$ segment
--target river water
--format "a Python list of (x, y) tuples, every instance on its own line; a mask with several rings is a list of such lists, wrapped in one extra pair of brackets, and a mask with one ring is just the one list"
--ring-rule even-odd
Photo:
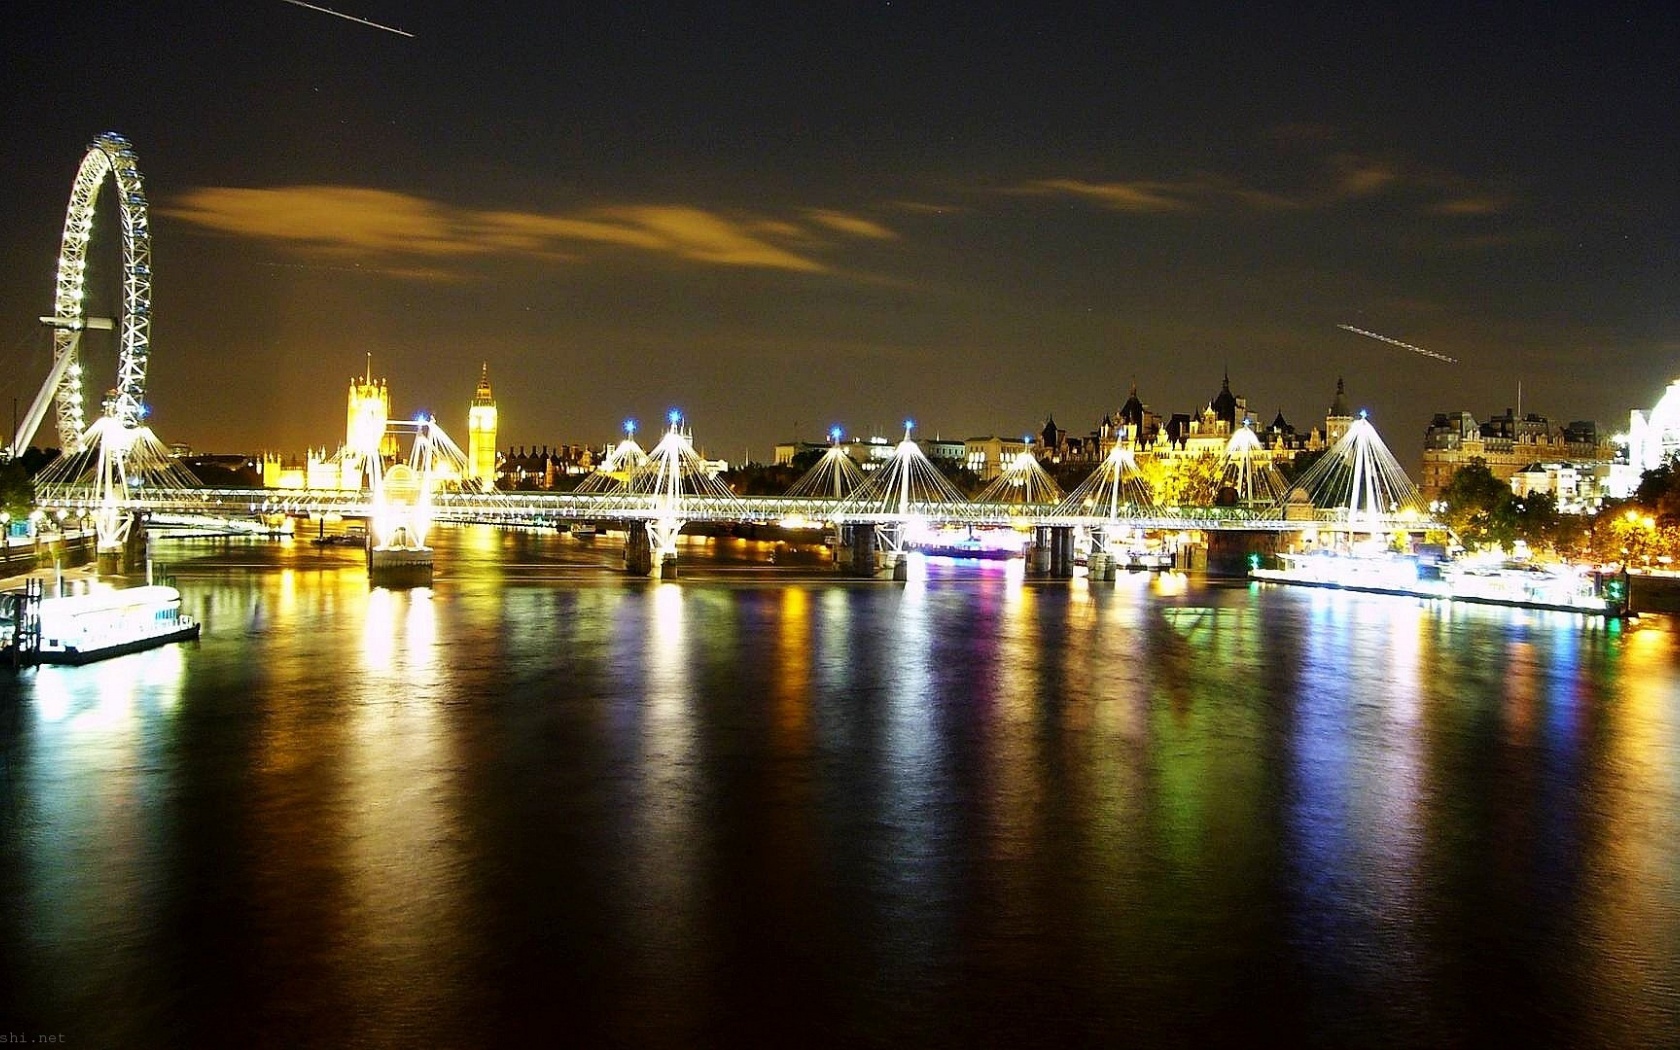
[(370, 592), (357, 551), (294, 542), (171, 540), (154, 546), (205, 629), (201, 641), (85, 666), (0, 673), (0, 1029), (87, 1046), (891, 1045), (1674, 1046), (1680, 1029), (1680, 647), (1667, 618), (1619, 624), (1555, 614), (1138, 575), (1111, 584), (1023, 581), (1012, 566), (926, 562), (907, 584), (838, 580), (800, 552), (732, 540), (689, 541), (677, 582), (626, 580), (613, 542), (473, 528), (442, 533), (434, 588)]

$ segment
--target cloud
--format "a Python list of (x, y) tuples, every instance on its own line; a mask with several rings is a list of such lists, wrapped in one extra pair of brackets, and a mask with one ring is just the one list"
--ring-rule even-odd
[(637, 245), (667, 252), (688, 260), (731, 266), (753, 266), (812, 272), (827, 269), (822, 264), (759, 239), (738, 225), (713, 213), (696, 208), (680, 206), (632, 206), (610, 209), (604, 214), (623, 224), (623, 228), (652, 239), (652, 243)]
[[(1323, 149), (1332, 133), (1319, 127), (1291, 127), (1274, 132), (1273, 143), (1290, 157), (1283, 176), (1264, 184), (1221, 173), (1195, 172), (1178, 177), (1097, 181), (1068, 177), (1041, 178), (1016, 187), (1011, 192), (1030, 195), (1057, 195), (1081, 199), (1110, 210), (1139, 214), (1197, 213), (1223, 210), (1270, 212), (1327, 210), (1361, 201), (1386, 199), (1409, 203), (1430, 215), (1486, 215), (1505, 210), (1507, 203), (1502, 197), (1479, 190), (1469, 180), (1392, 157)], [(1276, 168), (1275, 162), (1261, 167)]]
[(871, 220), (833, 210), (811, 210), (806, 213), (812, 221), (835, 231), (869, 239), (884, 240), (897, 239), (897, 233)]
[(1330, 200), (1356, 199), (1376, 195), (1400, 183), (1404, 176), (1398, 166), (1389, 162), (1350, 154), (1339, 154), (1330, 162), (1335, 176)]
[(403, 194), (354, 187), (314, 186), (278, 189), (202, 188), (190, 191), (160, 213), (216, 231), (331, 250), (353, 248), (371, 252), (396, 251), (426, 255), (474, 254), (474, 245), (460, 237), (449, 214), (432, 203)]
[(1185, 196), (1195, 196), (1195, 191), (1190, 187), (1154, 181), (1094, 182), (1070, 178), (1052, 178), (1034, 181), (1020, 188), (1019, 192), (1030, 194), (1061, 194), (1086, 199), (1112, 210), (1141, 213), (1182, 212), (1192, 210), (1194, 206)]
[[(295, 186), (266, 188), (203, 187), (186, 192), (159, 213), (218, 233), (280, 243), (309, 255), (339, 258), (416, 256), (437, 260), (509, 255), (549, 259), (574, 259), (591, 247), (638, 251), (699, 264), (816, 273), (830, 268), (811, 253), (825, 245), (824, 233), (883, 240), (896, 238), (896, 233), (873, 221), (838, 211), (815, 209), (804, 212), (806, 223), (778, 217), (735, 216), (688, 205), (646, 204), (599, 207), (568, 214), (466, 209), (392, 191), (340, 186)], [(425, 279), (440, 279), (437, 265), (394, 265), (378, 271)]]

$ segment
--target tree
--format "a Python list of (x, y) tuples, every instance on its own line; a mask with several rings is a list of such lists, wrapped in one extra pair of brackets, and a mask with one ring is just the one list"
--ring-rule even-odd
[(948, 481), (966, 496), (972, 497), (986, 487), (977, 474), (960, 461), (939, 458), (929, 460), (941, 474)]
[(1442, 518), (1467, 546), (1483, 546), (1497, 544), (1509, 550), (1516, 537), (1510, 487), (1493, 474), (1485, 460), (1477, 457), (1457, 469), (1441, 492)]
[(1672, 459), (1656, 468), (1644, 472), (1639, 485), (1633, 495), (1633, 502), (1663, 525), (1680, 525), (1680, 471)]
[(1323, 448), (1318, 450), (1300, 452), (1291, 458), (1279, 457), (1274, 465), (1282, 478), (1291, 485), (1320, 461), (1328, 450)]
[(792, 457), (790, 465), (800, 476), (812, 469), (827, 453), (827, 449), (813, 448), (798, 452)]
[(1222, 474), (1219, 457), (1209, 454), (1171, 458), (1155, 457), (1139, 462), (1140, 471), (1156, 503), (1169, 506), (1211, 506), (1215, 503)]
[(740, 466), (730, 471), (726, 482), (736, 495), (744, 497), (763, 496), (781, 496), (801, 477), (801, 472), (788, 465), (773, 465), (752, 463)]
[(0, 509), (16, 520), (27, 517), (34, 506), (34, 486), (30, 471), (22, 459), (13, 459), (0, 464)]

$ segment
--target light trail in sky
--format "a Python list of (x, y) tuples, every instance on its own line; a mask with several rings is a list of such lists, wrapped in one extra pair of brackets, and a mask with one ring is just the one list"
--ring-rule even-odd
[(403, 30), (378, 23), (352, 15), (339, 12), (325, 7), (319, 6), (299, 0), (284, 0), (282, 1), (306, 9), (327, 14), (374, 28), (412, 39), (415, 35)]
[(1338, 328), (1373, 339), (1412, 351), (1425, 356), (1448, 363), (1458, 363), (1456, 358), (1451, 357), (1373, 332), (1345, 324), (1338, 324)]

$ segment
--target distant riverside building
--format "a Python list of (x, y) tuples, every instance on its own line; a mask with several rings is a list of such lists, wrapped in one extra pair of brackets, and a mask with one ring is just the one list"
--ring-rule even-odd
[(1615, 445), (1601, 437), (1597, 424), (1580, 420), (1558, 427), (1546, 417), (1532, 412), (1520, 416), (1508, 407), (1504, 414), (1479, 422), (1468, 412), (1437, 413), (1426, 429), (1419, 489), (1425, 501), (1437, 499), (1458, 469), (1479, 458), (1496, 478), (1511, 485), (1519, 496), (1545, 491), (1557, 497), (1562, 509), (1591, 509), (1607, 495), (1620, 495), (1624, 471), (1614, 470)]
[(1004, 438), (993, 435), (965, 439), (963, 465), (982, 481), (989, 482), (1000, 476), (1029, 445), (1026, 438)]
[[(866, 439), (851, 437), (838, 443), (864, 471), (872, 471), (892, 457), (898, 443), (881, 436), (873, 436)], [(936, 437), (930, 438), (914, 438), (914, 442), (929, 459), (961, 463), (965, 456), (965, 442)], [(796, 456), (810, 452), (823, 453), (833, 446), (826, 442), (791, 441), (776, 444), (773, 448), (773, 465), (791, 465)]]
[(495, 486), (505, 489), (538, 489), (547, 490), (563, 486), (563, 479), (581, 477), (592, 472), (605, 454), (585, 445), (561, 444), (554, 446), (510, 447), (497, 457)]
[(1680, 378), (1671, 383), (1653, 408), (1648, 413), (1638, 410), (1631, 411), (1627, 437), (1627, 459), (1635, 474), (1657, 468), (1680, 452)]
[(370, 353), (366, 374), (350, 379), (347, 397), (346, 430), (343, 444), (337, 453), (329, 455), (326, 449), (311, 449), (301, 458), (266, 452), (262, 458), (263, 485), (268, 488), (355, 491), (362, 490), (369, 481), (362, 467), (367, 458), (378, 456), (389, 461), (401, 453), (395, 435), (387, 432), (390, 400), (386, 380), (372, 377)]
[(1323, 438), (1325, 447), (1332, 446), (1348, 433), (1353, 421), (1353, 416), (1348, 407), (1343, 378), (1338, 377), (1335, 397), (1326, 417)]
[(487, 362), (481, 366), (481, 376), (468, 414), (468, 459), (473, 479), (486, 488), (493, 488), (497, 482), (497, 448), (498, 414), (488, 378)]
[(345, 451), (359, 456), (379, 456), (393, 458), (401, 454), (395, 435), (387, 432), (390, 410), (389, 390), (385, 379), (374, 380), (371, 374), (371, 354), (368, 354), (368, 372), (361, 379), (351, 378), (347, 402), (347, 418)]
[[(1199, 412), (1174, 413), (1164, 416), (1151, 410), (1140, 398), (1135, 383), (1120, 410), (1104, 416), (1086, 438), (1076, 438), (1055, 427), (1049, 419), (1043, 433), (1046, 443), (1038, 449), (1040, 456), (1056, 462), (1097, 463), (1119, 443), (1130, 447), (1142, 462), (1151, 458), (1170, 462), (1187, 458), (1222, 457), (1232, 436), (1245, 424), (1252, 428), (1268, 459), (1289, 461), (1300, 453), (1325, 449), (1333, 439), (1329, 434), (1344, 435), (1352, 421), (1341, 379), (1323, 428), (1315, 426), (1303, 435), (1278, 412), (1270, 425), (1262, 428), (1252, 414), (1245, 397), (1232, 391), (1228, 374), (1224, 377), (1220, 389)], [(1058, 443), (1054, 446), (1047, 444), (1054, 430)]]
[[(1280, 409), (1269, 426), (1262, 428), (1254, 420), (1245, 397), (1232, 391), (1227, 373), (1219, 390), (1200, 411), (1163, 416), (1149, 409), (1133, 384), (1126, 402), (1115, 412), (1106, 414), (1086, 436), (1074, 435), (1056, 424), (1053, 415), (1048, 415), (1036, 435), (1017, 438), (993, 434), (969, 438), (962, 443), (916, 439), (928, 457), (960, 463), (983, 481), (995, 480), (1023, 450), (1030, 448), (1042, 462), (1097, 465), (1120, 443), (1131, 448), (1141, 461), (1155, 459), (1171, 462), (1184, 458), (1222, 457), (1234, 433), (1245, 424), (1252, 427), (1269, 461), (1289, 461), (1301, 453), (1319, 451), (1347, 432), (1354, 418), (1347, 405), (1344, 382), (1338, 377), (1336, 393), (1322, 427), (1314, 426), (1303, 434), (1287, 422)], [(895, 444), (877, 436), (866, 441), (854, 438), (840, 444), (864, 470), (872, 470), (892, 455)], [(828, 450), (828, 443), (786, 442), (775, 445), (775, 464), (786, 465), (803, 452)]]

